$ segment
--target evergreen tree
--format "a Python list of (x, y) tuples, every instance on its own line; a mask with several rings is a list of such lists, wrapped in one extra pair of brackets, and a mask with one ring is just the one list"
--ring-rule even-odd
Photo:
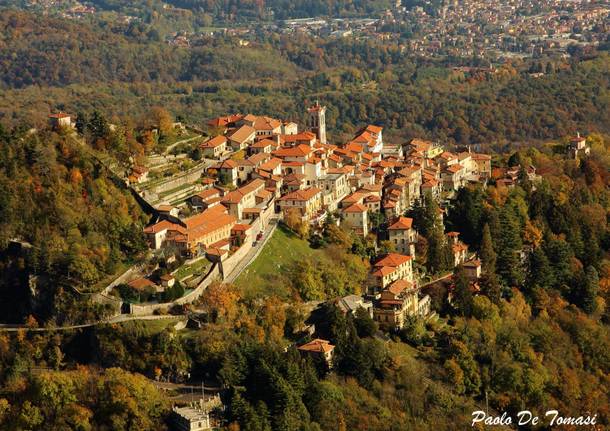
[(509, 286), (520, 286), (524, 278), (519, 255), (522, 249), (522, 243), (519, 223), (514, 213), (507, 204), (502, 210), (500, 214), (500, 230), (497, 242), (497, 272), (500, 276), (505, 284)]
[(431, 235), (432, 231), (437, 227), (442, 224), (439, 217), (439, 207), (436, 201), (429, 192), (426, 192), (422, 198), (416, 202), (412, 210), (407, 213), (409, 217), (413, 218), (413, 226), (417, 232), (427, 238)]
[(463, 187), (458, 190), (456, 198), (449, 212), (447, 219), (449, 230), (455, 230), (461, 232), (461, 238), (468, 244), (478, 249), (481, 238), (481, 226), (483, 213), (482, 209), (483, 205), (483, 194), (480, 187)]
[(498, 278), (495, 272), (488, 272), (483, 274), (480, 280), (480, 284), (482, 293), (486, 295), (492, 302), (498, 305), (500, 302), (502, 294), (502, 287)]
[(545, 289), (551, 287), (554, 283), (554, 279), (552, 269), (549, 260), (544, 252), (543, 248), (536, 248), (530, 255), (528, 261), (528, 268), (526, 278), (526, 285), (531, 289), (535, 286), (537, 286)]
[(590, 314), (596, 310), (596, 299), (599, 288), (599, 279), (597, 271), (593, 266), (589, 266), (581, 278), (580, 283), (576, 283), (577, 290), (573, 295), (575, 303), (579, 305), (582, 310)]
[(463, 316), (470, 317), (472, 313), (473, 305), (473, 295), (470, 289), (470, 282), (463, 267), (459, 266), (455, 271), (454, 276), (455, 285), (453, 302), (459, 313)]
[(447, 253), (447, 247), (450, 247), (441, 228), (437, 226), (430, 234), (428, 241), (428, 250), (426, 266), (429, 272), (435, 274), (448, 268)]
[(76, 130), (77, 130), (79, 134), (84, 135), (86, 128), (88, 120), (86, 114), (83, 112), (78, 112), (77, 115), (75, 123)]
[(481, 259), (482, 263), (482, 268), (483, 272), (488, 273), (495, 273), (496, 267), (496, 263), (497, 255), (494, 249), (491, 233), (490, 229), (489, 224), (486, 223), (483, 229), (481, 244), (479, 255)]
[(110, 133), (110, 128), (108, 122), (103, 114), (98, 111), (94, 111), (90, 120), (87, 126), (87, 128), (90, 132), (94, 140), (100, 138), (105, 138)]
[(548, 240), (544, 241), (543, 246), (544, 251), (550, 262), (553, 274), (554, 274), (554, 282), (553, 287), (558, 288), (562, 285), (569, 283), (573, 276), (570, 264), (572, 256), (572, 252), (569, 245), (563, 240), (559, 239), (549, 238)]

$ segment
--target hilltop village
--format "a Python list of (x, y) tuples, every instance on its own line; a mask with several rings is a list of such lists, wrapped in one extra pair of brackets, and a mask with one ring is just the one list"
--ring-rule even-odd
[[(429, 297), (421, 293), (419, 283), (422, 273), (414, 269), (418, 234), (406, 213), (427, 196), (438, 202), (440, 219), (457, 190), (470, 183), (486, 184), (492, 175), (491, 156), (464, 149), (458, 152), (447, 151), (440, 143), (414, 138), (404, 146), (384, 142), (383, 128), (372, 124), (362, 127), (349, 141), (339, 145), (328, 143), (326, 127), (326, 107), (316, 103), (307, 109), (307, 124), (302, 130), (297, 123), (262, 116), (234, 114), (209, 120), (206, 125), (209, 135), (198, 143), (202, 167), (195, 171), (196, 186), (171, 184), (176, 193), (162, 197), (144, 189), (150, 181), (148, 167), (135, 166), (128, 179), (144, 198), (154, 202), (157, 221), (145, 228), (150, 247), (155, 250), (170, 250), (193, 262), (204, 258), (218, 265), (221, 279), (231, 281), (250, 262), (280, 221), (296, 232), (304, 228), (311, 232), (319, 231), (328, 223), (333, 223), (358, 236), (372, 238), (376, 244), (390, 243), (391, 253), (380, 253), (372, 266), (364, 297), (352, 296), (343, 299), (342, 304), (353, 313), (359, 307), (366, 308), (383, 329), (401, 329), (407, 316), (427, 316), (431, 313)], [(459, 238), (459, 232), (447, 232), (445, 241), (452, 249), (454, 266), (465, 264), (474, 275), (475, 282), (481, 265)], [(517, 180), (518, 170), (501, 172), (499, 180), (509, 187)], [(141, 289), (153, 283), (144, 277), (130, 282), (131, 287)], [(174, 282), (171, 276), (159, 281), (159, 289)], [(382, 222), (387, 226), (383, 234), (378, 227)], [(183, 198), (174, 200), (177, 193)]]

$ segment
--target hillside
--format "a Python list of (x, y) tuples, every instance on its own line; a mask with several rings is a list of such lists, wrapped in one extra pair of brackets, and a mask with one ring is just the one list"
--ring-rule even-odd
[(162, 105), (175, 115), (197, 125), (204, 119), (232, 112), (250, 112), (303, 121), (305, 104), (319, 98), (328, 106), (327, 123), (332, 139), (343, 139), (371, 118), (399, 139), (422, 136), (463, 144), (504, 145), (517, 141), (556, 139), (580, 129), (583, 133), (608, 131), (610, 56), (605, 52), (590, 60), (557, 63), (553, 72), (537, 78), (529, 76), (527, 64), (500, 64), (495, 72), (473, 76), (452, 69), (450, 63), (417, 60), (401, 55), (398, 45), (356, 40), (324, 40), (302, 36), (295, 39), (262, 33), (244, 47), (237, 37), (207, 38), (188, 48), (169, 45), (147, 34), (156, 29), (156, 24), (138, 23), (139, 30), (114, 23), (70, 21), (13, 11), (0, 15), (0, 75), (5, 88), (0, 102), (0, 120), (6, 124), (43, 125), (48, 112), (59, 108), (70, 111), (90, 113), (96, 109), (114, 117), (137, 119), (155, 105)]
[[(72, 288), (87, 289), (105, 277), (119, 271), (124, 263), (133, 259), (145, 249), (142, 227), (146, 220), (138, 205), (128, 192), (116, 186), (105, 170), (73, 136), (49, 131), (33, 134), (18, 130), (7, 132), (0, 127), (0, 142), (3, 149), (0, 159), (0, 270), (0, 308), (6, 322), (23, 322), (29, 314), (36, 314), (40, 319), (55, 318), (73, 322), (101, 311), (73, 303)], [(25, 249), (15, 254), (9, 243), (14, 238), (26, 243)]]

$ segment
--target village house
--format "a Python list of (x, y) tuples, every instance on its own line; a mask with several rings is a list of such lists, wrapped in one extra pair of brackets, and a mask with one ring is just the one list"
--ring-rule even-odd
[(229, 135), (228, 140), (232, 150), (235, 151), (239, 151), (246, 148), (253, 143), (256, 136), (256, 130), (252, 127), (248, 125), (243, 125)]
[(286, 121), (282, 123), (281, 135), (290, 135), (297, 134), (298, 132), (298, 124), (294, 122), (288, 121)]
[(250, 154), (265, 153), (270, 153), (275, 150), (279, 146), (276, 142), (270, 139), (261, 139), (252, 144), (248, 149)]
[(371, 317), (373, 317), (373, 305), (371, 301), (366, 300), (361, 296), (352, 294), (343, 297), (336, 300), (336, 305), (344, 314), (348, 314), (355, 315), (358, 310), (363, 309)]
[(367, 153), (382, 153), (384, 142), (383, 144), (382, 132), (383, 128), (378, 126), (373, 125), (369, 125), (360, 130), (351, 142), (360, 145), (363, 151)]
[(464, 186), (466, 183), (466, 172), (463, 166), (459, 164), (453, 164), (448, 166), (441, 172), (441, 176), (443, 184), (443, 190), (449, 192), (453, 192)]
[(368, 208), (364, 205), (356, 203), (342, 210), (343, 221), (346, 226), (357, 234), (361, 236), (368, 236)]
[(132, 172), (128, 178), (130, 182), (130, 183), (135, 184), (143, 183), (147, 181), (148, 179), (149, 169), (145, 167), (136, 165), (132, 168)]
[(190, 198), (191, 205), (198, 209), (206, 209), (212, 206), (220, 204), (221, 196), (220, 190), (215, 188), (211, 188), (198, 192)]
[(367, 196), (363, 199), (363, 203), (368, 209), (369, 213), (379, 213), (381, 210), (381, 198), (376, 195), (372, 194)]
[(147, 291), (152, 293), (161, 290), (160, 287), (147, 278), (142, 277), (135, 279), (128, 282), (127, 285), (133, 289), (139, 292), (145, 292)]
[(335, 346), (331, 344), (328, 340), (320, 339), (315, 339), (296, 348), (304, 355), (308, 355), (317, 360), (322, 360), (326, 365), (329, 369), (333, 367), (333, 362), (334, 352)]
[(435, 158), (444, 152), (443, 146), (437, 143), (420, 139), (418, 138), (413, 138), (407, 145), (408, 150), (407, 153), (414, 153), (415, 155), (419, 155), (425, 159), (433, 159)]
[(174, 247), (183, 254), (189, 256), (193, 256), (198, 255), (201, 250), (214, 243), (221, 240), (230, 238), (231, 228), (236, 224), (237, 220), (233, 215), (230, 215), (225, 207), (221, 205), (217, 205), (204, 211), (201, 213), (179, 221), (178, 223), (164, 220), (144, 229), (144, 232), (152, 248), (157, 249), (168, 245)]
[(313, 148), (317, 141), (317, 137), (315, 133), (309, 131), (305, 131), (297, 134), (285, 135), (280, 136), (280, 139), (286, 147), (291, 147), (301, 145), (306, 145)]
[(424, 195), (429, 192), (434, 199), (439, 199), (443, 190), (441, 182), (435, 179), (426, 179), (421, 186), (421, 194)]
[(476, 280), (480, 278), (482, 270), (481, 261), (478, 259), (473, 259), (463, 263), (462, 266), (468, 278), (472, 280)]
[(276, 157), (272, 157), (263, 163), (258, 166), (258, 171), (264, 171), (272, 175), (282, 175), (282, 160)]
[(176, 279), (173, 275), (169, 274), (164, 274), (159, 277), (161, 284), (164, 288), (170, 288), (174, 286), (176, 281)]
[(412, 256), (410, 257), (415, 258), (415, 244), (417, 240), (417, 234), (412, 225), (413, 219), (401, 216), (388, 227), (389, 238), (390, 242), (394, 244), (396, 250), (402, 254)]
[(174, 407), (172, 411), (172, 423), (177, 431), (204, 431), (211, 430), (212, 428), (210, 421), (209, 413), (196, 405), (192, 406)]
[(375, 262), (371, 270), (371, 279), (369, 291), (371, 295), (375, 295), (382, 290), (395, 281), (400, 280), (405, 280), (412, 283), (414, 280), (413, 275), (412, 260), (412, 256), (403, 255), (396, 253), (390, 253)]
[(157, 213), (158, 211), (159, 216), (168, 219), (177, 218), (180, 212), (179, 208), (175, 207), (176, 206), (163, 204), (156, 207)]
[(382, 290), (379, 298), (375, 302), (373, 310), (373, 315), (374, 319), (379, 325), (381, 329), (388, 330), (399, 330), (403, 328), (407, 316), (419, 314), (418, 303), (418, 295), (417, 290), (412, 282), (401, 279), (394, 282)]
[(454, 260), (454, 266), (456, 267), (460, 265), (466, 261), (468, 257), (468, 246), (459, 240), (459, 232), (453, 232), (455, 231), (446, 233), (447, 239), (452, 249)]
[(337, 210), (338, 204), (350, 191), (348, 183), (347, 176), (344, 172), (333, 172), (322, 176), (317, 179), (316, 187), (323, 190), (323, 205), (331, 212)]
[(250, 114), (248, 114), (236, 123), (239, 126), (247, 126), (252, 128), (255, 132), (256, 136), (262, 137), (260, 136), (269, 137), (274, 135), (278, 135), (282, 133), (282, 122), (278, 120), (269, 117), (263, 116), (257, 116)]
[(199, 145), (203, 156), (209, 158), (217, 159), (221, 156), (226, 152), (227, 139), (225, 136), (219, 135)]
[(228, 128), (232, 128), (236, 127), (236, 123), (244, 117), (240, 114), (236, 114), (223, 117), (219, 117), (212, 119), (207, 122), (207, 126), (214, 129), (218, 129), (219, 131), (224, 132)]
[(397, 173), (398, 176), (406, 178), (407, 182), (407, 192), (408, 200), (407, 204), (410, 208), (416, 200), (420, 198), (421, 194), (422, 176), (422, 168), (419, 166), (413, 165), (400, 169)]
[(241, 223), (237, 223), (232, 227), (231, 232), (231, 245), (235, 247), (239, 247), (244, 244), (249, 243), (253, 241), (254, 231), (252, 225), (248, 224)]
[(218, 178), (221, 184), (225, 185), (236, 186), (238, 183), (239, 178), (238, 173), (238, 166), (237, 162), (231, 159), (228, 159), (223, 161), (223, 162), (216, 166), (212, 167), (218, 171)]
[(222, 197), (221, 203), (228, 209), (228, 213), (240, 220), (244, 218), (244, 210), (255, 207), (259, 204), (263, 203), (269, 196), (269, 194), (265, 192), (265, 182), (261, 179), (255, 179), (246, 185), (228, 193)]
[(485, 180), (490, 179), (492, 170), (491, 159), (491, 155), (485, 154), (476, 153), (472, 155), (472, 158), (476, 164), (476, 174), (478, 174), (480, 178)]
[(71, 128), (73, 127), (71, 115), (63, 112), (54, 113), (49, 115), (49, 122), (51, 127), (55, 129), (60, 128)]
[(296, 210), (297, 212), (304, 221), (309, 221), (316, 217), (322, 208), (322, 189), (311, 187), (306, 189), (294, 191), (283, 196), (278, 200), (279, 210), (285, 214), (291, 210)]
[(586, 137), (580, 135), (578, 131), (577, 135), (571, 138), (568, 147), (568, 154), (570, 158), (574, 159), (578, 159), (579, 157), (586, 156), (590, 154), (590, 147), (586, 143)]

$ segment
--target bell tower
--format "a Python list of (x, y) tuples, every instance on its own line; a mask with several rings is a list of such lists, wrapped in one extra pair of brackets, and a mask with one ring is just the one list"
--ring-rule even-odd
[(308, 109), (308, 126), (311, 131), (315, 133), (320, 143), (326, 144), (326, 134), (325, 117), (326, 107), (320, 105), (318, 101), (314, 105)]

